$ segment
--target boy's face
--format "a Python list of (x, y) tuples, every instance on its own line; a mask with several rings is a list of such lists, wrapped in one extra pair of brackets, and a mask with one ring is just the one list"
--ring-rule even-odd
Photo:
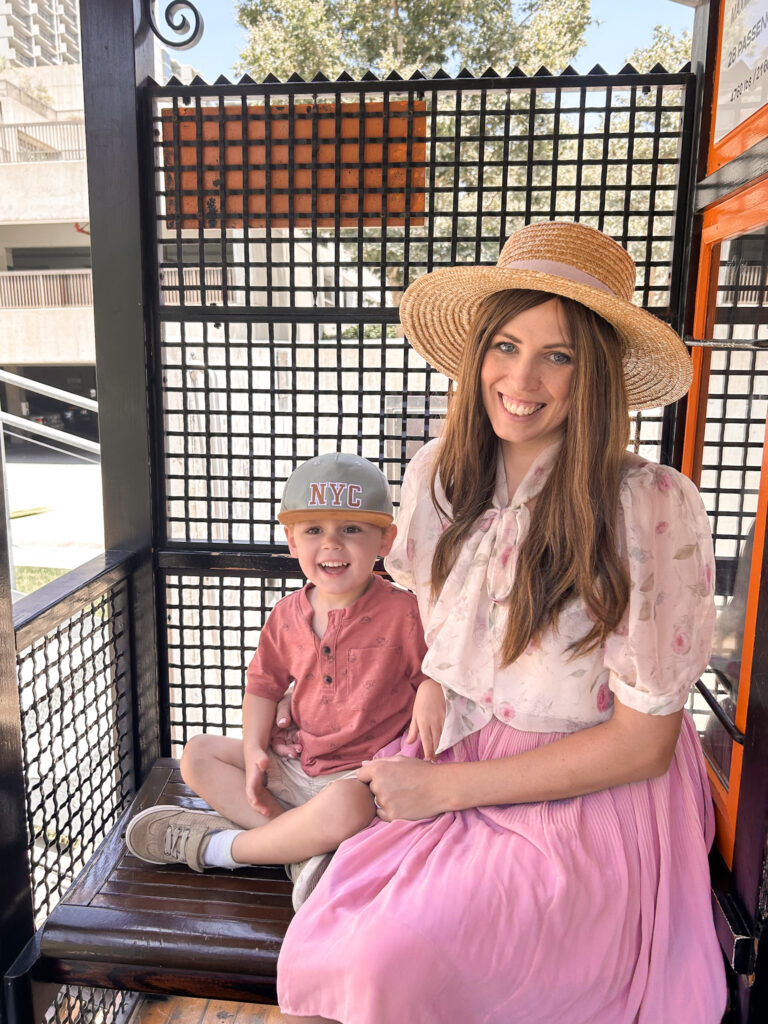
[(297, 558), (304, 574), (320, 593), (328, 596), (338, 608), (350, 604), (362, 595), (369, 583), (371, 571), (377, 558), (389, 554), (397, 530), (393, 524), (384, 528), (362, 521), (321, 515), (303, 520), (285, 529), (291, 554)]

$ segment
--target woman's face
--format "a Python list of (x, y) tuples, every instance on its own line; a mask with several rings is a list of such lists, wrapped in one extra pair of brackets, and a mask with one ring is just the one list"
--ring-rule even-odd
[(481, 367), (481, 389), (484, 406), (494, 431), (505, 445), (512, 445), (535, 456), (560, 435), (569, 411), (571, 385), (574, 369), (574, 353), (566, 328), (562, 306), (556, 298), (511, 317), (493, 337)]

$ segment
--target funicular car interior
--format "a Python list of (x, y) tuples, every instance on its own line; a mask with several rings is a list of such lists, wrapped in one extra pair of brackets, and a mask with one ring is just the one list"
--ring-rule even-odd
[[(693, 63), (681, 71), (560, 73), (489, 69), (484, 75), (339, 78), (155, 83), (143, 73), (153, 25), (134, 26), (131, 6), (81, 0), (106, 554), (10, 607), (6, 563), (0, 570), (3, 807), (2, 951), (6, 1019), (121, 1019), (142, 991), (274, 1001), (274, 962), (290, 912), (289, 884), (277, 869), (253, 869), (233, 891), (162, 893), (124, 848), (121, 829), (133, 798), (189, 801), (172, 760), (196, 731), (238, 731), (244, 667), (273, 602), (303, 582), (274, 522), (281, 486), (298, 461), (340, 447), (380, 464), (397, 494), (404, 464), (439, 427), (452, 385), (410, 350), (398, 322), (398, 300), (411, 279), (426, 270), (463, 261), (495, 263), (501, 240), (524, 223), (561, 216), (599, 227), (627, 246), (639, 268), (635, 301), (676, 326), (692, 349), (693, 389), (676, 407), (633, 414), (631, 445), (644, 456), (677, 466), (700, 486), (715, 535), (718, 624), (710, 665), (689, 699), (707, 760), (718, 822), (712, 865), (713, 914), (729, 974), (731, 1023), (765, 1021), (768, 1010), (768, 758), (763, 740), (768, 724), (768, 464), (764, 456), (768, 393), (768, 97), (764, 82), (728, 64), (735, 4), (706, 0), (697, 7)], [(223, 919), (259, 953), (258, 966), (235, 962)]]

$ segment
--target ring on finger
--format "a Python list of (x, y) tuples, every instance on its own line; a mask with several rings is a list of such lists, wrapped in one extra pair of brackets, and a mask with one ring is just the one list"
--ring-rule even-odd
[(374, 799), (374, 804), (377, 810), (381, 810), (381, 806), (377, 799), (375, 795), (374, 794), (373, 801)]

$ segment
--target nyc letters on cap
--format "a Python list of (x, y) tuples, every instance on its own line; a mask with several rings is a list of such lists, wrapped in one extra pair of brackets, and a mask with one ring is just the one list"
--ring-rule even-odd
[(286, 483), (278, 519), (284, 526), (315, 516), (332, 516), (341, 518), (362, 520), (384, 527), (393, 522), (393, 507), (388, 483), (383, 473), (369, 461), (357, 455), (342, 453), (332, 453), (308, 460), (296, 469)]

